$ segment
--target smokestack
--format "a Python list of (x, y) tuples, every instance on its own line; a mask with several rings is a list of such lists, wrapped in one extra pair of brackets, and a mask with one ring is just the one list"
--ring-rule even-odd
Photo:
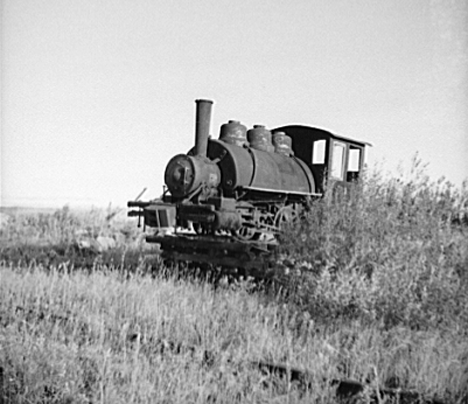
[(209, 100), (199, 99), (195, 101), (196, 103), (196, 119), (195, 142), (195, 155), (205, 157), (207, 156), (207, 150), (209, 134), (210, 126), (211, 114), (211, 110), (213, 101)]

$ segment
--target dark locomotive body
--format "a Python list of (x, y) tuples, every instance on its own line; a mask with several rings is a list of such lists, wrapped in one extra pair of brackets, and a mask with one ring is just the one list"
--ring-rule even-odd
[(130, 211), (128, 215), (143, 217), (145, 227), (156, 228), (155, 233), (146, 237), (147, 242), (159, 243), (165, 257), (171, 259), (235, 267), (262, 269), (268, 262), (277, 243), (276, 238), (284, 223), (289, 223), (297, 219), (313, 198), (319, 197), (327, 186), (345, 185), (357, 179), (363, 167), (366, 143), (342, 137), (320, 129), (304, 126), (286, 126), (269, 131), (265, 127), (257, 125), (248, 131), (245, 126), (234, 120), (222, 125), (219, 140), (211, 139), (209, 135), (212, 102), (207, 100), (197, 100), (195, 145), (188, 153), (174, 156), (168, 163), (165, 173), (166, 190), (161, 199), (149, 202), (132, 201), (128, 203), (128, 207), (138, 207), (137, 211)]

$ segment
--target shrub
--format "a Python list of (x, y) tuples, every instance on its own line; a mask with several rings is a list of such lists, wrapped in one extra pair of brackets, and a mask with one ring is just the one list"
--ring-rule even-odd
[(290, 299), (319, 318), (363, 316), (368, 319), (381, 321), (385, 326), (405, 324), (415, 327), (428, 327), (450, 322), (467, 321), (468, 298), (466, 293), (468, 261), (468, 228), (463, 221), (468, 195), (466, 183), (459, 189), (443, 179), (431, 184), (417, 163), (409, 179), (385, 179), (377, 174), (370, 175), (350, 188), (330, 188), (324, 198), (314, 202), (302, 221), (288, 228), (281, 244), (283, 252), (296, 269), (288, 279), (286, 289)]

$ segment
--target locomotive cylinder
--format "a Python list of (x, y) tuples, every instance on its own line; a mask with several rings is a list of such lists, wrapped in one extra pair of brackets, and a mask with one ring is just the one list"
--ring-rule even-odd
[(239, 213), (235, 211), (219, 211), (215, 213), (215, 218), (214, 225), (216, 229), (235, 230), (239, 229), (242, 225), (242, 219)]
[(199, 99), (194, 102), (196, 102), (196, 118), (195, 141), (195, 155), (197, 156), (206, 157), (207, 153), (207, 147), (208, 143), (210, 126), (211, 116), (211, 112), (213, 101), (203, 99)]

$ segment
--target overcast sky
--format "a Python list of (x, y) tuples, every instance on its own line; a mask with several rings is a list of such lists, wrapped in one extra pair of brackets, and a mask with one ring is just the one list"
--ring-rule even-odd
[(443, 175), (458, 185), (468, 174), (468, 4), (466, 0), (197, 0), (3, 0), (1, 28), (1, 205), (39, 205), (43, 206), (124, 204), (148, 186), (147, 199), (161, 194), (165, 166), (171, 157), (193, 146), (195, 98), (214, 99), (211, 133), (217, 138), (220, 124), (234, 118), (249, 126), (261, 123), (269, 127), (298, 123), (321, 127), (343, 135), (372, 142), (368, 161), (396, 174), (399, 162), (408, 167), (416, 151), (428, 167), (428, 173), (436, 179)]

